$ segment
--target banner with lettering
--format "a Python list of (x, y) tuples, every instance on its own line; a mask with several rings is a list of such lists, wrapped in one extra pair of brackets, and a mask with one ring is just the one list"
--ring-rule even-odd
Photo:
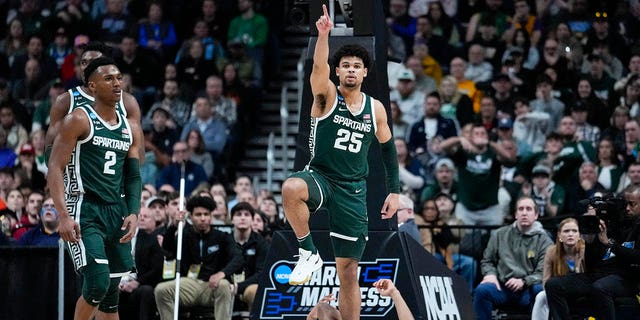
[[(465, 281), (435, 259), (410, 237), (394, 232), (369, 232), (369, 240), (362, 259), (359, 264), (359, 282), (361, 290), (361, 319), (398, 319), (394, 304), (390, 298), (380, 296), (372, 284), (379, 279), (391, 279), (399, 289), (416, 319), (445, 319), (450, 320), (473, 319), (471, 299)], [(288, 277), (296, 263), (297, 241), (292, 231), (282, 231), (274, 234), (271, 247), (252, 311), (251, 319), (304, 319), (319, 299), (331, 293), (338, 297), (340, 282), (338, 277), (328, 232), (311, 232), (315, 242), (324, 261), (322, 269), (314, 274), (310, 282), (299, 286), (288, 285)]]

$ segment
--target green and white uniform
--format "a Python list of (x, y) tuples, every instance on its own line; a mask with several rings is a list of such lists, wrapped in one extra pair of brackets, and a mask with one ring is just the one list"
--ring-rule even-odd
[(376, 139), (375, 134), (377, 129), (373, 98), (362, 93), (362, 107), (357, 113), (351, 113), (338, 89), (336, 98), (329, 112), (320, 118), (311, 118), (311, 128), (309, 140), (311, 156), (310, 162), (303, 171), (297, 172), (291, 175), (305, 180), (309, 191), (308, 207), (312, 212), (322, 207), (327, 208), (329, 213), (330, 233), (334, 251), (336, 257), (350, 257), (359, 259), (363, 253), (367, 238), (368, 222), (366, 199), (366, 178), (368, 174), (368, 156), (370, 144)]

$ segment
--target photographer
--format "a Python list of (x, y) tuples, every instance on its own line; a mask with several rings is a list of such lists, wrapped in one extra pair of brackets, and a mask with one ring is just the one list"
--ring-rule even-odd
[[(614, 299), (619, 297), (632, 296), (638, 292), (638, 285), (640, 278), (640, 249), (634, 245), (640, 242), (640, 186), (630, 186), (623, 191), (626, 202), (626, 209), (623, 215), (621, 202), (611, 198), (607, 198), (603, 201), (598, 201), (598, 205), (590, 206), (588, 215), (597, 214), (599, 219), (599, 230), (585, 236), (586, 245), (585, 254), (585, 260), (586, 272), (581, 274), (571, 274), (566, 276), (549, 279), (545, 287), (551, 315), (553, 319), (571, 319), (569, 303), (579, 297), (588, 297), (593, 308), (592, 313), (598, 319), (615, 319), (616, 313)], [(611, 210), (618, 206), (619, 210)]]

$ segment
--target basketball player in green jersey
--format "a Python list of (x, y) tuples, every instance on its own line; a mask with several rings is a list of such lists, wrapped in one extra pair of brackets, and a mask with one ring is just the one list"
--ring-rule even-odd
[[(119, 319), (117, 311), (119, 293), (118, 286), (121, 277), (132, 271), (133, 263), (130, 242), (136, 231), (138, 214), (140, 207), (141, 185), (139, 162), (139, 149), (142, 142), (132, 135), (130, 123), (115, 106), (121, 99), (122, 75), (111, 58), (102, 57), (91, 61), (84, 72), (84, 80), (95, 101), (93, 105), (83, 105), (75, 109), (62, 120), (61, 129), (55, 139), (49, 164), (48, 186), (59, 214), (60, 225), (59, 232), (62, 239), (68, 242), (72, 258), (79, 271), (84, 277), (82, 295), (77, 301), (74, 320), (89, 320), (95, 315), (97, 319)], [(63, 173), (73, 153), (72, 161), (79, 190), (79, 209), (72, 218), (65, 203), (70, 195), (64, 191)]]
[[(86, 104), (93, 104), (94, 100), (90, 91), (89, 91), (86, 83), (80, 86), (77, 86), (58, 96), (51, 108), (50, 113), (50, 124), (45, 137), (45, 145), (48, 149), (52, 144), (60, 129), (61, 122), (63, 118), (77, 107)], [(124, 109), (122, 110), (132, 126), (134, 137), (143, 139), (143, 135), (141, 127), (141, 113), (139, 105), (135, 98), (130, 94), (123, 91), (118, 107)], [(80, 67), (82, 72), (92, 60), (109, 54), (111, 48), (99, 42), (90, 42), (84, 47), (80, 57)], [(140, 153), (141, 162), (144, 158), (144, 148), (141, 148)]]
[(284, 182), (282, 191), (285, 214), (299, 241), (299, 259), (289, 278), (289, 284), (300, 285), (309, 281), (313, 272), (322, 267), (322, 260), (311, 238), (308, 222), (310, 213), (321, 207), (326, 207), (329, 213), (330, 233), (340, 284), (339, 309), (343, 319), (350, 320), (360, 319), (361, 294), (358, 281), (358, 263), (362, 256), (367, 239), (368, 221), (366, 201), (366, 178), (368, 174), (368, 149), (375, 138), (380, 142), (386, 175), (386, 182), (389, 193), (384, 202), (381, 212), (383, 219), (391, 218), (397, 211), (399, 186), (397, 157), (391, 131), (387, 123), (386, 111), (381, 102), (361, 92), (361, 86), (367, 74), (370, 60), (367, 50), (358, 45), (344, 45), (333, 56), (334, 70), (339, 79), (339, 88), (330, 79), (330, 68), (327, 62), (329, 53), (328, 37), (333, 25), (323, 4), (324, 14), (317, 21), (318, 36), (313, 57), (314, 62), (310, 80), (314, 101), (311, 110), (311, 122), (310, 143), (311, 159), (305, 170), (295, 173)]

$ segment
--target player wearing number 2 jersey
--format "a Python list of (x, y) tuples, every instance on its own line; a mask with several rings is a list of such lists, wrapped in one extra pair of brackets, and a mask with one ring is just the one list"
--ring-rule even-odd
[(304, 170), (293, 174), (283, 183), (282, 194), (285, 213), (299, 241), (299, 260), (288, 278), (291, 285), (303, 284), (310, 280), (312, 273), (322, 267), (322, 260), (311, 238), (308, 222), (310, 213), (324, 206), (329, 211), (330, 233), (340, 285), (339, 303), (342, 319), (360, 319), (361, 294), (358, 282), (357, 267), (365, 247), (368, 227), (366, 197), (366, 178), (368, 174), (368, 150), (375, 138), (380, 143), (389, 194), (381, 208), (382, 218), (391, 218), (398, 208), (398, 166), (395, 148), (384, 105), (361, 92), (361, 85), (367, 75), (370, 59), (367, 50), (358, 45), (344, 45), (333, 56), (334, 71), (340, 81), (337, 87), (329, 78), (331, 70), (327, 62), (329, 50), (328, 37), (333, 25), (324, 5), (324, 14), (316, 23), (318, 35), (313, 58), (314, 62), (310, 80), (314, 101), (311, 110), (311, 124), (310, 141), (311, 161)]
[[(122, 111), (121, 105), (122, 89), (122, 76), (112, 59), (102, 57), (91, 61), (84, 71), (85, 84), (95, 100), (93, 104), (82, 103), (63, 119), (61, 129), (55, 138), (49, 163), (48, 185), (56, 207), (59, 211), (60, 226), (59, 233), (67, 243), (76, 269), (84, 276), (82, 295), (77, 302), (74, 319), (90, 319), (98, 309), (99, 319), (116, 319), (119, 293), (118, 286), (121, 277), (133, 269), (130, 241), (135, 232), (137, 224), (137, 214), (140, 208), (141, 183), (139, 165), (139, 151), (142, 141), (134, 136), (129, 122)], [(68, 176), (66, 189), (63, 179), (64, 170)], [(73, 199), (75, 207), (66, 206)], [(76, 209), (75, 216), (71, 216), (70, 209)], [(69, 183), (75, 185), (71, 189)]]

